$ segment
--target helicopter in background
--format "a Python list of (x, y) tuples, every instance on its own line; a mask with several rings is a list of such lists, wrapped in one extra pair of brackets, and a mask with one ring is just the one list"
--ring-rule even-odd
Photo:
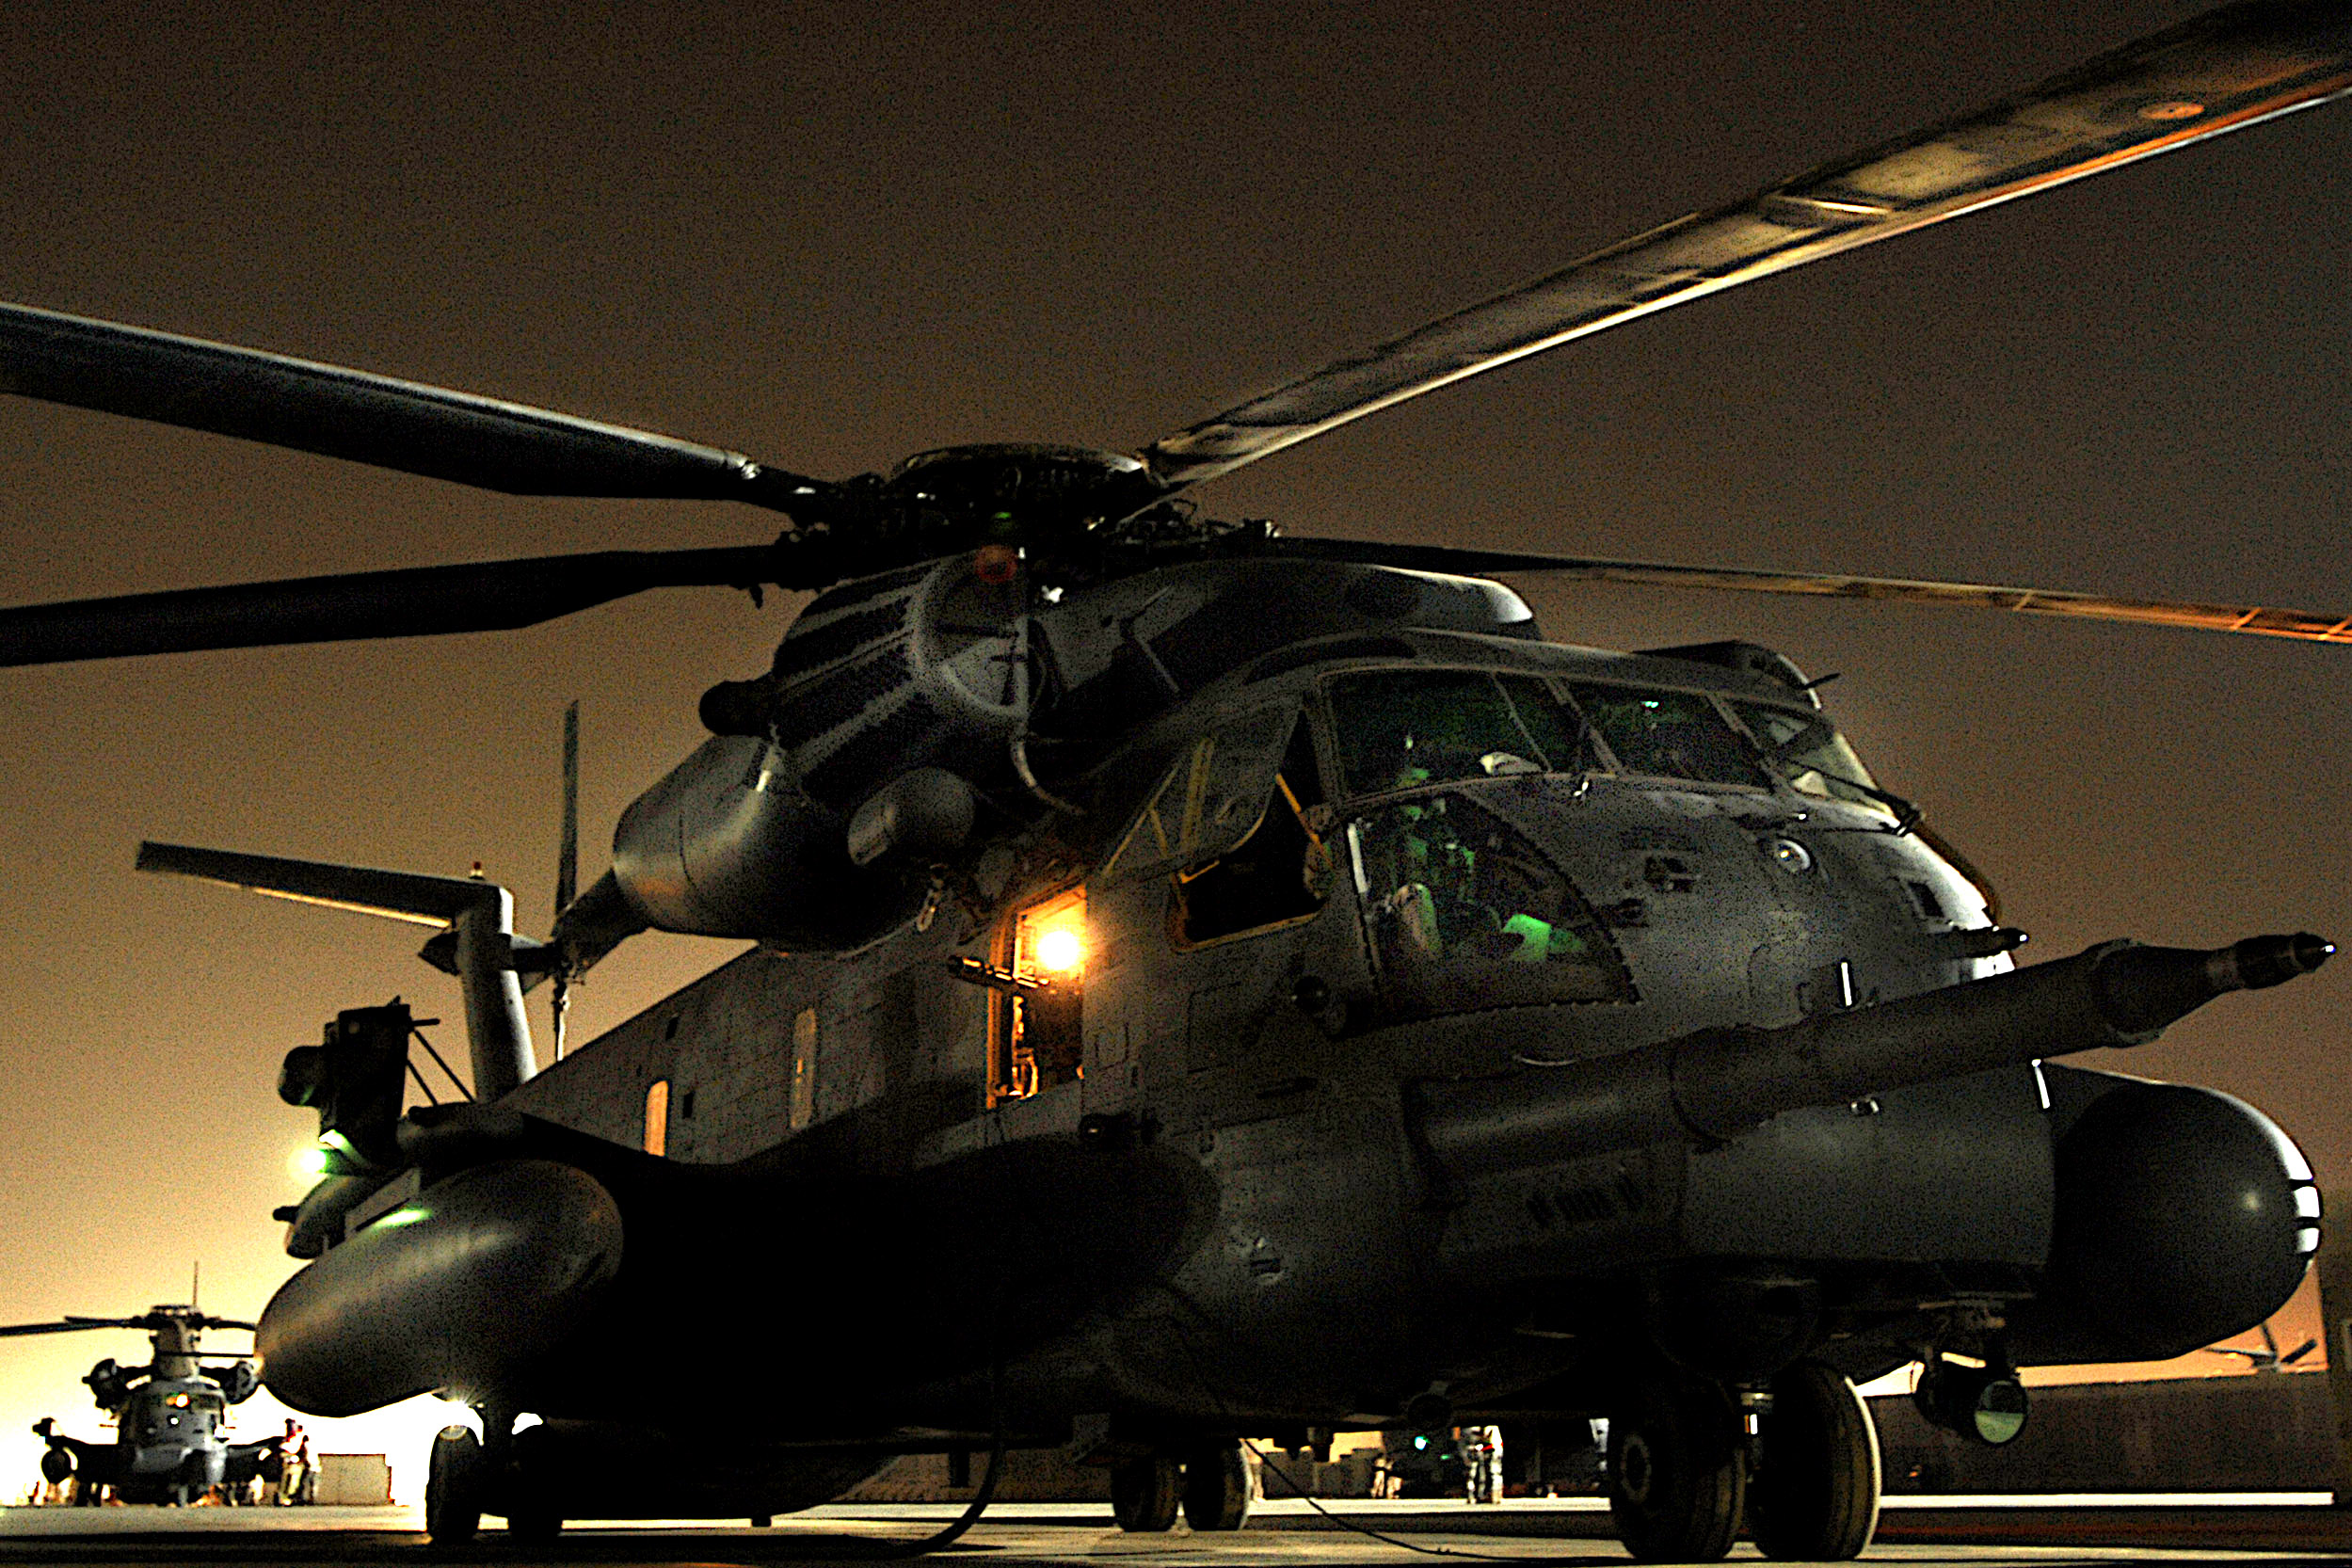
[(218, 1486), (234, 1496), (255, 1479), (274, 1479), (283, 1438), (276, 1435), (251, 1443), (231, 1443), (225, 1436), (230, 1408), (249, 1399), (260, 1386), (259, 1368), (252, 1356), (205, 1352), (200, 1346), (204, 1332), (216, 1329), (254, 1330), (254, 1323), (207, 1315), (192, 1304), (159, 1304), (134, 1318), (68, 1316), (56, 1321), (0, 1326), (0, 1338), (114, 1329), (142, 1330), (151, 1336), (152, 1358), (146, 1366), (123, 1367), (111, 1357), (100, 1360), (83, 1380), (96, 1405), (117, 1423), (117, 1436), (111, 1444), (83, 1440), (56, 1432), (55, 1418), (45, 1416), (31, 1429), (47, 1446), (40, 1464), (44, 1480), (62, 1485), (71, 1480), (74, 1504), (95, 1507), (108, 1492), (123, 1502), (188, 1505)]
[[(516, 628), (657, 586), (817, 589), (762, 673), (705, 693), (706, 743), (622, 814), (608, 872), (579, 892), (569, 857), (549, 937), (518, 935), (508, 893), (492, 883), (149, 843), (139, 866), (437, 928), (423, 955), (460, 982), (472, 1060), (466, 1102), (402, 1111), (413, 1017), (403, 1004), (346, 1009), (286, 1061), (280, 1095), (318, 1112), (328, 1175), (285, 1218), (297, 1272), (261, 1319), (269, 1384), (296, 1409), (344, 1415), (443, 1388), (484, 1414), (436, 1443), (427, 1517), (437, 1541), (469, 1537), (486, 1512), (539, 1536), (588, 1513), (765, 1515), (823, 1502), (895, 1454), (1051, 1446), (1109, 1468), (1123, 1528), (1232, 1529), (1248, 1505), (1241, 1439), (1487, 1423), (1567, 1433), (1608, 1418), (1612, 1513), (1638, 1558), (1720, 1558), (1744, 1527), (1775, 1558), (1853, 1557), (1877, 1518), (1878, 1448), (1853, 1383), (1916, 1360), (1932, 1418), (1987, 1443), (2024, 1425), (2023, 1365), (2178, 1354), (2264, 1320), (2299, 1283), (2321, 1232), (2311, 1168), (2267, 1116), (2227, 1096), (2058, 1064), (2068, 1053), (2140, 1043), (2216, 997), (2309, 975), (2334, 951), (2312, 935), (2255, 937), (2207, 952), (2113, 943), (2022, 969), (1992, 885), (1865, 766), (1793, 663), (1738, 641), (1620, 653), (1548, 643), (1498, 573), (1899, 600), (2339, 642), (2352, 616), (2005, 588), (1294, 537), (1200, 517), (1184, 490), (1397, 402), (1678, 303), (2338, 97), (2352, 87), (2352, 8), (2256, 0), (2127, 46), (1997, 105), (1657, 229), (1128, 454), (1044, 445), (958, 446), (834, 483), (673, 439), (305, 361), (22, 307), (0, 308), (0, 389), (517, 493), (744, 501), (790, 520), (774, 544), (612, 552), (136, 596), (0, 613), (0, 663)], [(744, 956), (543, 1069), (522, 1005), (647, 929), (748, 940)], [(748, 1412), (707, 1346), (746, 1321), (798, 1346), (789, 1395)], [(629, 1377), (582, 1371), (614, 1343), (637, 1348)]]

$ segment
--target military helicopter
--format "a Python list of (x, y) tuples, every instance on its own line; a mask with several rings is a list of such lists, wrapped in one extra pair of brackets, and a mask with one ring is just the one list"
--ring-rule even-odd
[[(1984, 586), (1290, 537), (1195, 512), (1188, 488), (1416, 394), (1713, 292), (2327, 101), (2352, 88), (2352, 7), (2256, 0), (2131, 44), (1996, 105), (1647, 232), (1126, 455), (1048, 445), (952, 447), (837, 483), (695, 443), (339, 368), (19, 306), (0, 311), (0, 384), (15, 392), (518, 493), (738, 500), (789, 520), (774, 544), (596, 552), (88, 600), (0, 614), (8, 664), (520, 627), (656, 586), (816, 589), (763, 673), (706, 693), (708, 742), (621, 815), (609, 869), (530, 938), (493, 883), (151, 843), (140, 866), (438, 928), (423, 954), (460, 982), (472, 1070), (460, 1101), (402, 1111), (416, 1019), (404, 1003), (345, 1009), (286, 1061), (280, 1095), (319, 1113), (327, 1176), (285, 1218), (298, 1272), (260, 1320), (266, 1382), (298, 1410), (348, 1415), (438, 1388), (482, 1412), (435, 1444), (428, 1528), (459, 1541), (489, 1512), (526, 1535), (621, 1511), (758, 1518), (822, 1502), (894, 1455), (1052, 1447), (1109, 1469), (1123, 1528), (1232, 1529), (1248, 1507), (1244, 1439), (1313, 1448), (1334, 1428), (1578, 1430), (1606, 1416), (1615, 1524), (1641, 1560), (1720, 1558), (1743, 1527), (1771, 1557), (1854, 1557), (1876, 1525), (1879, 1450), (1854, 1382), (1917, 1361), (1932, 1416), (1979, 1442), (2011, 1438), (2026, 1417), (2020, 1366), (2174, 1355), (2252, 1327), (2289, 1297), (2320, 1242), (2320, 1197), (2302, 1155), (2264, 1114), (2224, 1095), (2060, 1065), (2069, 1053), (2141, 1043), (2209, 1000), (2308, 975), (2334, 951), (2308, 934), (2189, 951), (2116, 942), (2021, 968), (1993, 888), (1860, 758), (1790, 660), (1744, 642), (1615, 652), (1547, 643), (1501, 574), (1859, 597), (2342, 641), (2352, 616)], [(647, 929), (737, 938), (753, 948), (637, 1017), (541, 1066), (523, 1007)], [(707, 1345), (746, 1321), (799, 1355), (786, 1395), (747, 1405)], [(630, 1376), (585, 1352), (632, 1345)]]
[(261, 1384), (258, 1368), (250, 1355), (224, 1356), (200, 1351), (201, 1335), (212, 1329), (253, 1330), (250, 1322), (207, 1315), (192, 1304), (159, 1304), (134, 1318), (69, 1316), (53, 1322), (0, 1326), (0, 1338), (111, 1329), (142, 1330), (150, 1335), (153, 1356), (146, 1367), (121, 1367), (111, 1357), (100, 1360), (83, 1380), (98, 1407), (115, 1418), (119, 1433), (113, 1443), (94, 1443), (57, 1432), (54, 1418), (43, 1418), (31, 1429), (48, 1445), (40, 1464), (45, 1480), (61, 1484), (71, 1480), (75, 1504), (94, 1507), (108, 1490), (124, 1502), (186, 1505), (218, 1485), (235, 1489), (276, 1471), (280, 1436), (240, 1445), (224, 1440), (229, 1407), (248, 1400)]

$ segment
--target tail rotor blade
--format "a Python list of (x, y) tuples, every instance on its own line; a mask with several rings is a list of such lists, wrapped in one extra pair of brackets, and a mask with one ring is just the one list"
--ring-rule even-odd
[[(563, 727), (561, 825), (553, 918), (558, 924), (576, 898), (578, 867), (580, 704), (576, 697), (567, 707)], [(554, 1056), (559, 1061), (564, 1053), (571, 963), (559, 947), (551, 989), (552, 1033)]]

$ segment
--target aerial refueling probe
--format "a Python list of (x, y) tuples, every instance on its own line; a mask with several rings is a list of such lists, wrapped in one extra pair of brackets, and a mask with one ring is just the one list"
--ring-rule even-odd
[(1415, 1091), (1419, 1133), (1426, 1150), (1448, 1172), (1462, 1176), (1668, 1142), (1722, 1144), (1786, 1111), (1855, 1102), (1876, 1093), (2086, 1050), (2146, 1045), (2170, 1024), (2227, 992), (2266, 988), (2317, 970), (2335, 952), (2334, 944), (2307, 933), (2256, 936), (2213, 951), (2147, 946), (2126, 940), (2101, 943), (2074, 956), (1876, 1005), (1829, 1013), (1778, 1030), (1745, 1027), (1705, 1031), (1608, 1055), (1470, 1081), (1423, 1080)]

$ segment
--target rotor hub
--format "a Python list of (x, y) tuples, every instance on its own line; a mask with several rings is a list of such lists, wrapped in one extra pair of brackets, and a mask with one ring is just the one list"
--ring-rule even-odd
[(917, 454), (902, 461), (884, 481), (881, 494), (919, 523), (969, 531), (971, 542), (1030, 543), (1087, 529), (1123, 517), (1154, 499), (1159, 490), (1143, 463), (1132, 456), (1078, 447), (1034, 443), (985, 443), (948, 447)]

